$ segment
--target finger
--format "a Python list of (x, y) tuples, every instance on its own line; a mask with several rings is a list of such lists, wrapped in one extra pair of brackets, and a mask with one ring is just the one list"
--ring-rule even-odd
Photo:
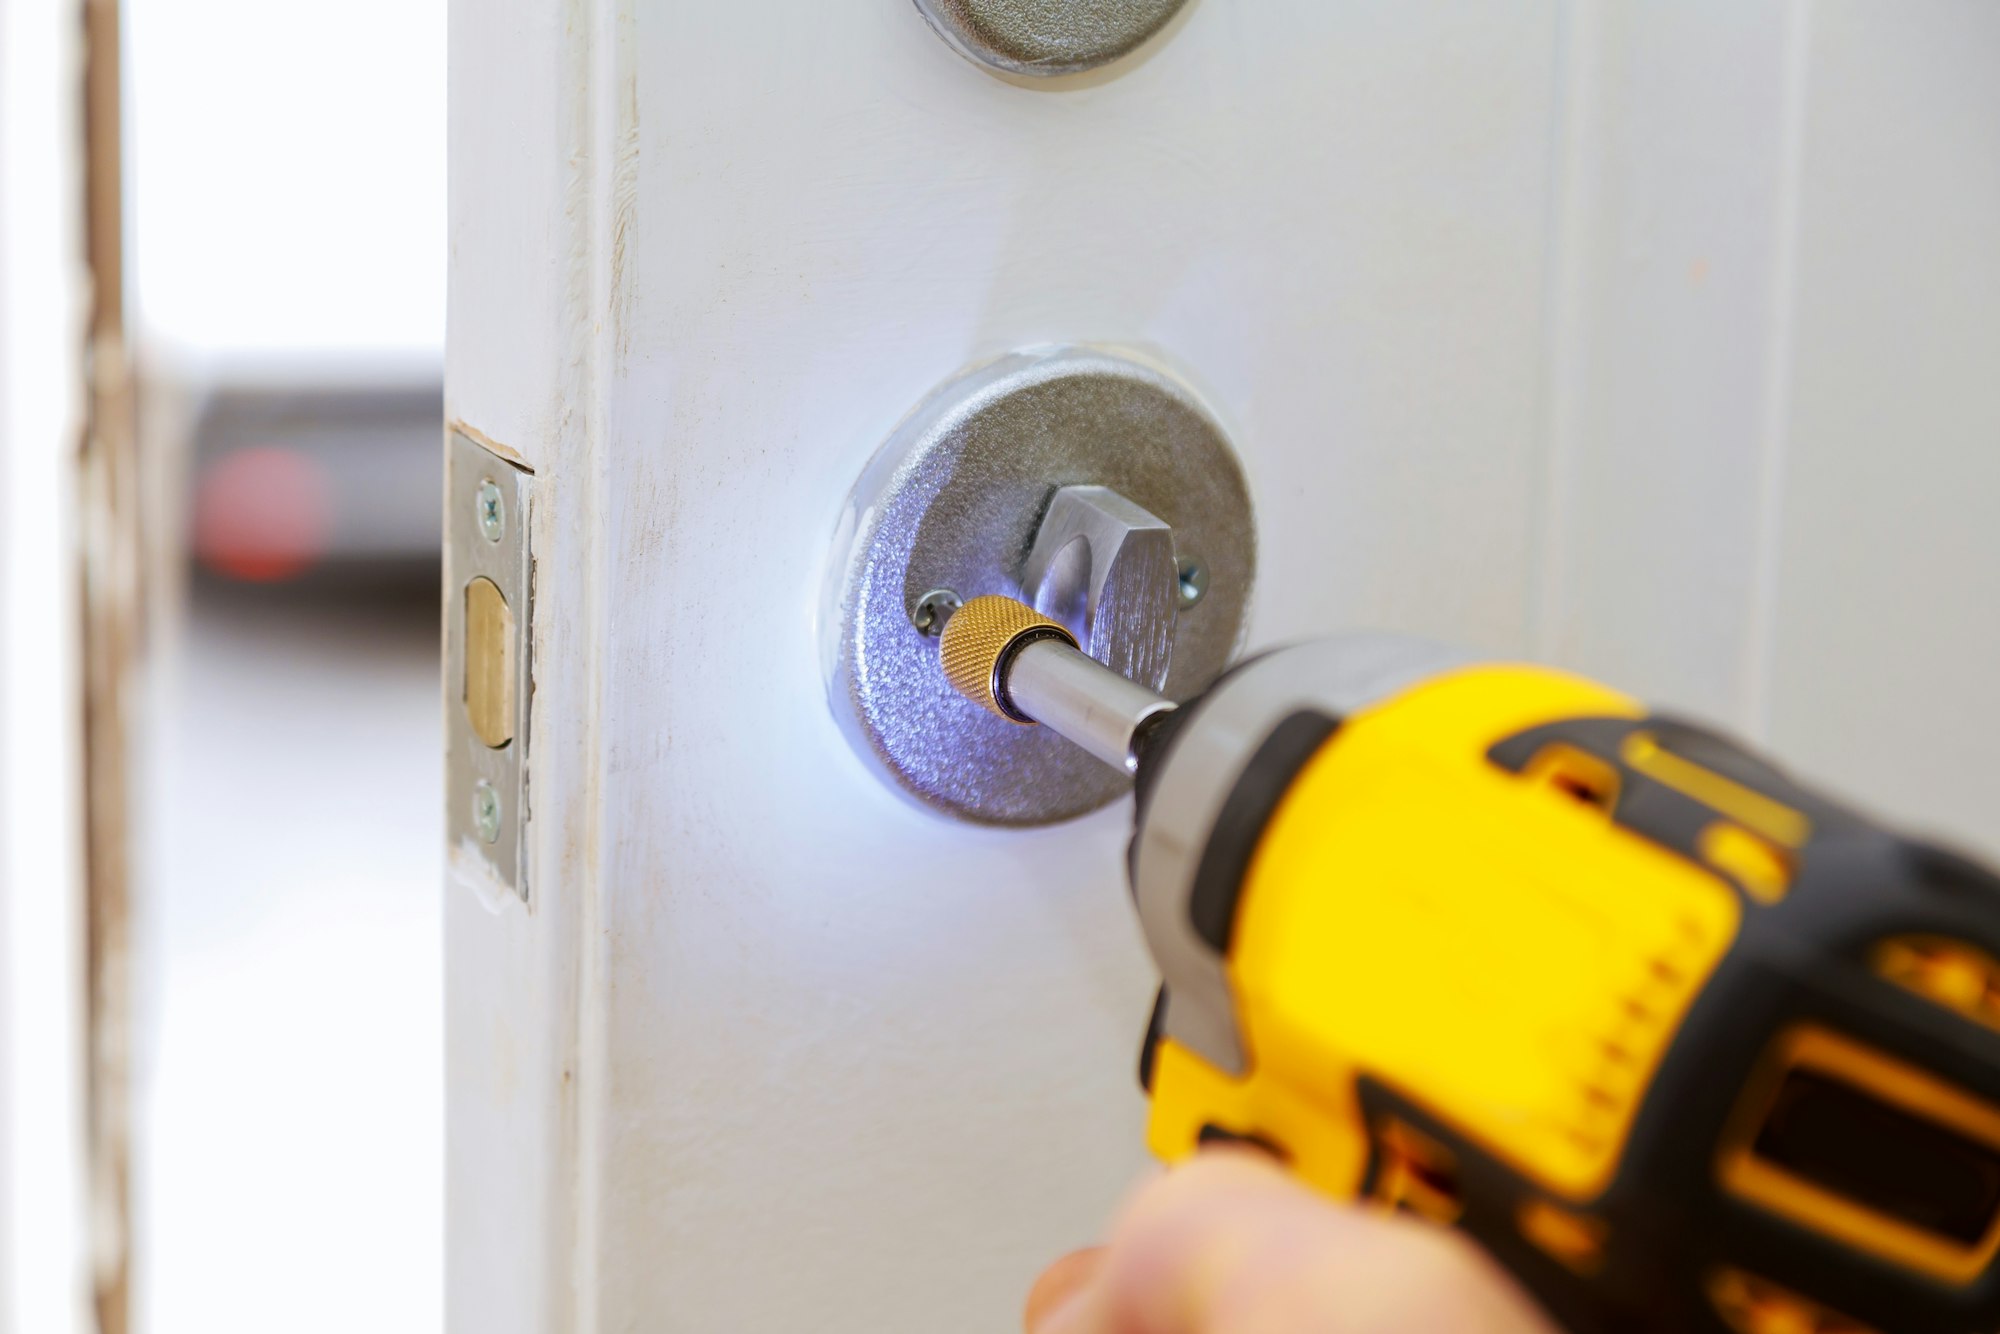
[(1024, 1322), (1028, 1334), (1038, 1334), (1054, 1315), (1086, 1288), (1101, 1267), (1104, 1257), (1104, 1247), (1092, 1247), (1067, 1254), (1051, 1264), (1034, 1283), (1027, 1300)]
[(1331, 1205), (1305, 1190), (1260, 1153), (1210, 1152), (1140, 1192), (1114, 1229), (1111, 1247), (1096, 1279), (1073, 1304), (1091, 1314), (1075, 1328), (1093, 1334), (1292, 1334), (1302, 1330), (1339, 1329), (1348, 1334), (1413, 1334), (1435, 1331), (1457, 1334), (1552, 1334), (1551, 1327), (1522, 1293), (1464, 1238), (1432, 1227)]

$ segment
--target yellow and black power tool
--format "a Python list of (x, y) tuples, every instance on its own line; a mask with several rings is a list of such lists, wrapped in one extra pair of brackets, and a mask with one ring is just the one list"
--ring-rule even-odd
[(991, 596), (968, 601), (944, 627), (940, 660), (959, 691), (1015, 722), (1043, 724), (1136, 776), (1137, 812), (1129, 869), (1145, 936), (1164, 981), (1142, 1058), (1152, 1150), (1172, 1162), (1215, 1140), (1254, 1142), (1326, 1194), (1411, 1212), (1470, 1233), (1572, 1330), (1971, 1334), (2000, 1326), (2000, 879), (1956, 854), (1899, 835), (1807, 789), (1735, 744), (1584, 679), (1541, 667), (1477, 661), (1419, 640), (1342, 636), (1252, 657), (1180, 708), (1082, 655), (1067, 631), (1018, 602)]

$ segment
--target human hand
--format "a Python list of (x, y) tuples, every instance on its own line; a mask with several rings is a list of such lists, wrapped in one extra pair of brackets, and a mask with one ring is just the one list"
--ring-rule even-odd
[(1544, 1315), (1483, 1253), (1457, 1234), (1402, 1218), (1374, 1215), (1329, 1203), (1290, 1179), (1264, 1155), (1252, 1150), (1209, 1150), (1140, 1189), (1120, 1215), (1107, 1245), (1066, 1256), (1043, 1273), (1030, 1294), (1026, 1315), (1027, 1334), (1447, 1334), (1557, 1334)]

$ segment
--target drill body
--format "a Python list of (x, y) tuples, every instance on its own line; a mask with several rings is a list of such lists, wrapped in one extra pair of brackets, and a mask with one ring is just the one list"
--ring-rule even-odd
[(1962, 857), (1898, 834), (1804, 787), (1734, 743), (1592, 682), (1538, 666), (1483, 662), (1419, 640), (1354, 634), (1278, 650), (1242, 662), (1196, 700), (1176, 707), (1080, 655), (1068, 629), (997, 596), (969, 601), (945, 627), (940, 661), (962, 695), (1021, 724), (1039, 721), (1136, 775), (1130, 875), (1145, 938), (1164, 980), (1141, 1057), (1153, 1152), (1171, 1162), (1218, 1141), (1256, 1144), (1326, 1195), (1416, 1215), (1470, 1234), (1578, 1334), (1974, 1334), (2000, 1325), (2000, 879)]
[(1652, 715), (1633, 698), (1543, 667), (1477, 663), (1412, 640), (1349, 636), (1255, 658), (1157, 727), (1141, 746), (1133, 892), (1164, 983), (1143, 1056), (1152, 1150), (1170, 1162), (1218, 1140), (1257, 1143), (1318, 1189), (1465, 1229), (1576, 1330), (1968, 1331), (2000, 1327), (2000, 964), (2000, 882), (1960, 858), (1880, 829), (1708, 731)]

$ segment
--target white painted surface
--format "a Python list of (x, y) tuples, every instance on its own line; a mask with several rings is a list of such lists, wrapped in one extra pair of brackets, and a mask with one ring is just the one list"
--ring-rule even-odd
[(1698, 0), (1677, 5), (1583, 4), (1570, 6), (1565, 65), (1564, 165), (1555, 182), (1564, 209), (1551, 242), (1558, 274), (1549, 386), (1547, 518), (1540, 558), (1536, 652), (1673, 706), (1741, 727), (1752, 720), (1759, 673), (1753, 627), (1759, 617), (1758, 569), (1773, 405), (1791, 310), (1786, 284), (1793, 223), (1790, 211), (1806, 4)]
[(83, 1136), (83, 966), (80, 791), (81, 717), (77, 624), (73, 465), (81, 416), (82, 272), (79, 5), (0, 0), (0, 457), (6, 484), (0, 488), (0, 1330), (12, 1334), (81, 1334), (89, 1320)]
[[(1895, 236), (1924, 236), (1938, 274), (1994, 262), (1974, 250), (2000, 119), (1945, 72), (2000, 68), (1983, 8), (1937, 0), (1879, 11), (1789, 4), (1202, 3), (1153, 54), (1115, 79), (1033, 89), (991, 80), (946, 50), (906, 5), (461, 2), (452, 21), (452, 248), (448, 412), (523, 454), (539, 474), (532, 909), (449, 895), (450, 1324), (456, 1330), (1008, 1329), (1035, 1266), (1091, 1233), (1142, 1160), (1131, 1065), (1152, 987), (1118, 880), (1122, 811), (1026, 835), (964, 830), (915, 811), (875, 785), (832, 728), (815, 671), (814, 601), (839, 503), (868, 453), (923, 392), (970, 361), (1052, 338), (1136, 342), (1191, 369), (1239, 440), (1263, 522), (1253, 641), (1374, 624), (1576, 663), (1785, 741), (1865, 710), (1878, 736), (1926, 701), (1819, 699), (1790, 663), (1844, 623), (1842, 568), (1800, 542), (1840, 530), (1845, 481), (1814, 485), (1798, 433), (1868, 372), (1810, 312), (1864, 294), (1914, 320)], [(1820, 152), (1822, 119), (1869, 113), (1933, 140), (1903, 171), (1917, 193), (1897, 235), (1823, 217), (1867, 159)], [(1929, 415), (1938, 476), (1901, 486), (1973, 489), (1990, 390), (1911, 356), (1883, 411)], [(1872, 586), (1973, 579), (1995, 550), (1964, 497), (1944, 516), (1964, 566), (1916, 560)], [(1958, 766), (1908, 773), (1907, 802), (1962, 791), (1955, 827), (1974, 836), (2000, 782), (1956, 753)], [(1976, 285), (1941, 299), (1958, 348), (1990, 348), (2000, 310)], [(1991, 646), (1939, 610), (1901, 620), (1938, 653)], [(1856, 788), (1866, 754), (1818, 754), (1833, 782)], [(1954, 716), (1990, 750), (2000, 722), (1970, 701)], [(1855, 464), (1890, 446), (1855, 431), (1836, 457)]]
[(1773, 746), (1808, 772), (1823, 774), (1860, 799), (2000, 856), (2000, 525), (1994, 520), (2000, 497), (2000, 6), (1963, 0), (1894, 7), (1842, 0), (1815, 8), (1807, 126), (1801, 162), (1794, 360), (1788, 370), (1783, 502), (1774, 543), (1768, 719)]
[(596, 546), (588, 516), (597, 485), (593, 353), (598, 325), (586, 312), (609, 264), (590, 242), (610, 189), (605, 154), (588, 151), (592, 16), (582, 6), (453, 0), (450, 18), (450, 254), (446, 412), (519, 449), (557, 485), (539, 485), (534, 684), (541, 723), (535, 737), (534, 880), (541, 888), (532, 914), (451, 884), (446, 895), (446, 1316), (451, 1329), (489, 1334), (590, 1329), (594, 1265), (579, 1219), (586, 1213), (583, 1147), (598, 1138), (582, 1113), (578, 1074), (584, 1038), (582, 995), (598, 975), (583, 944), (595, 895), (595, 687), (590, 676), (597, 599)]

